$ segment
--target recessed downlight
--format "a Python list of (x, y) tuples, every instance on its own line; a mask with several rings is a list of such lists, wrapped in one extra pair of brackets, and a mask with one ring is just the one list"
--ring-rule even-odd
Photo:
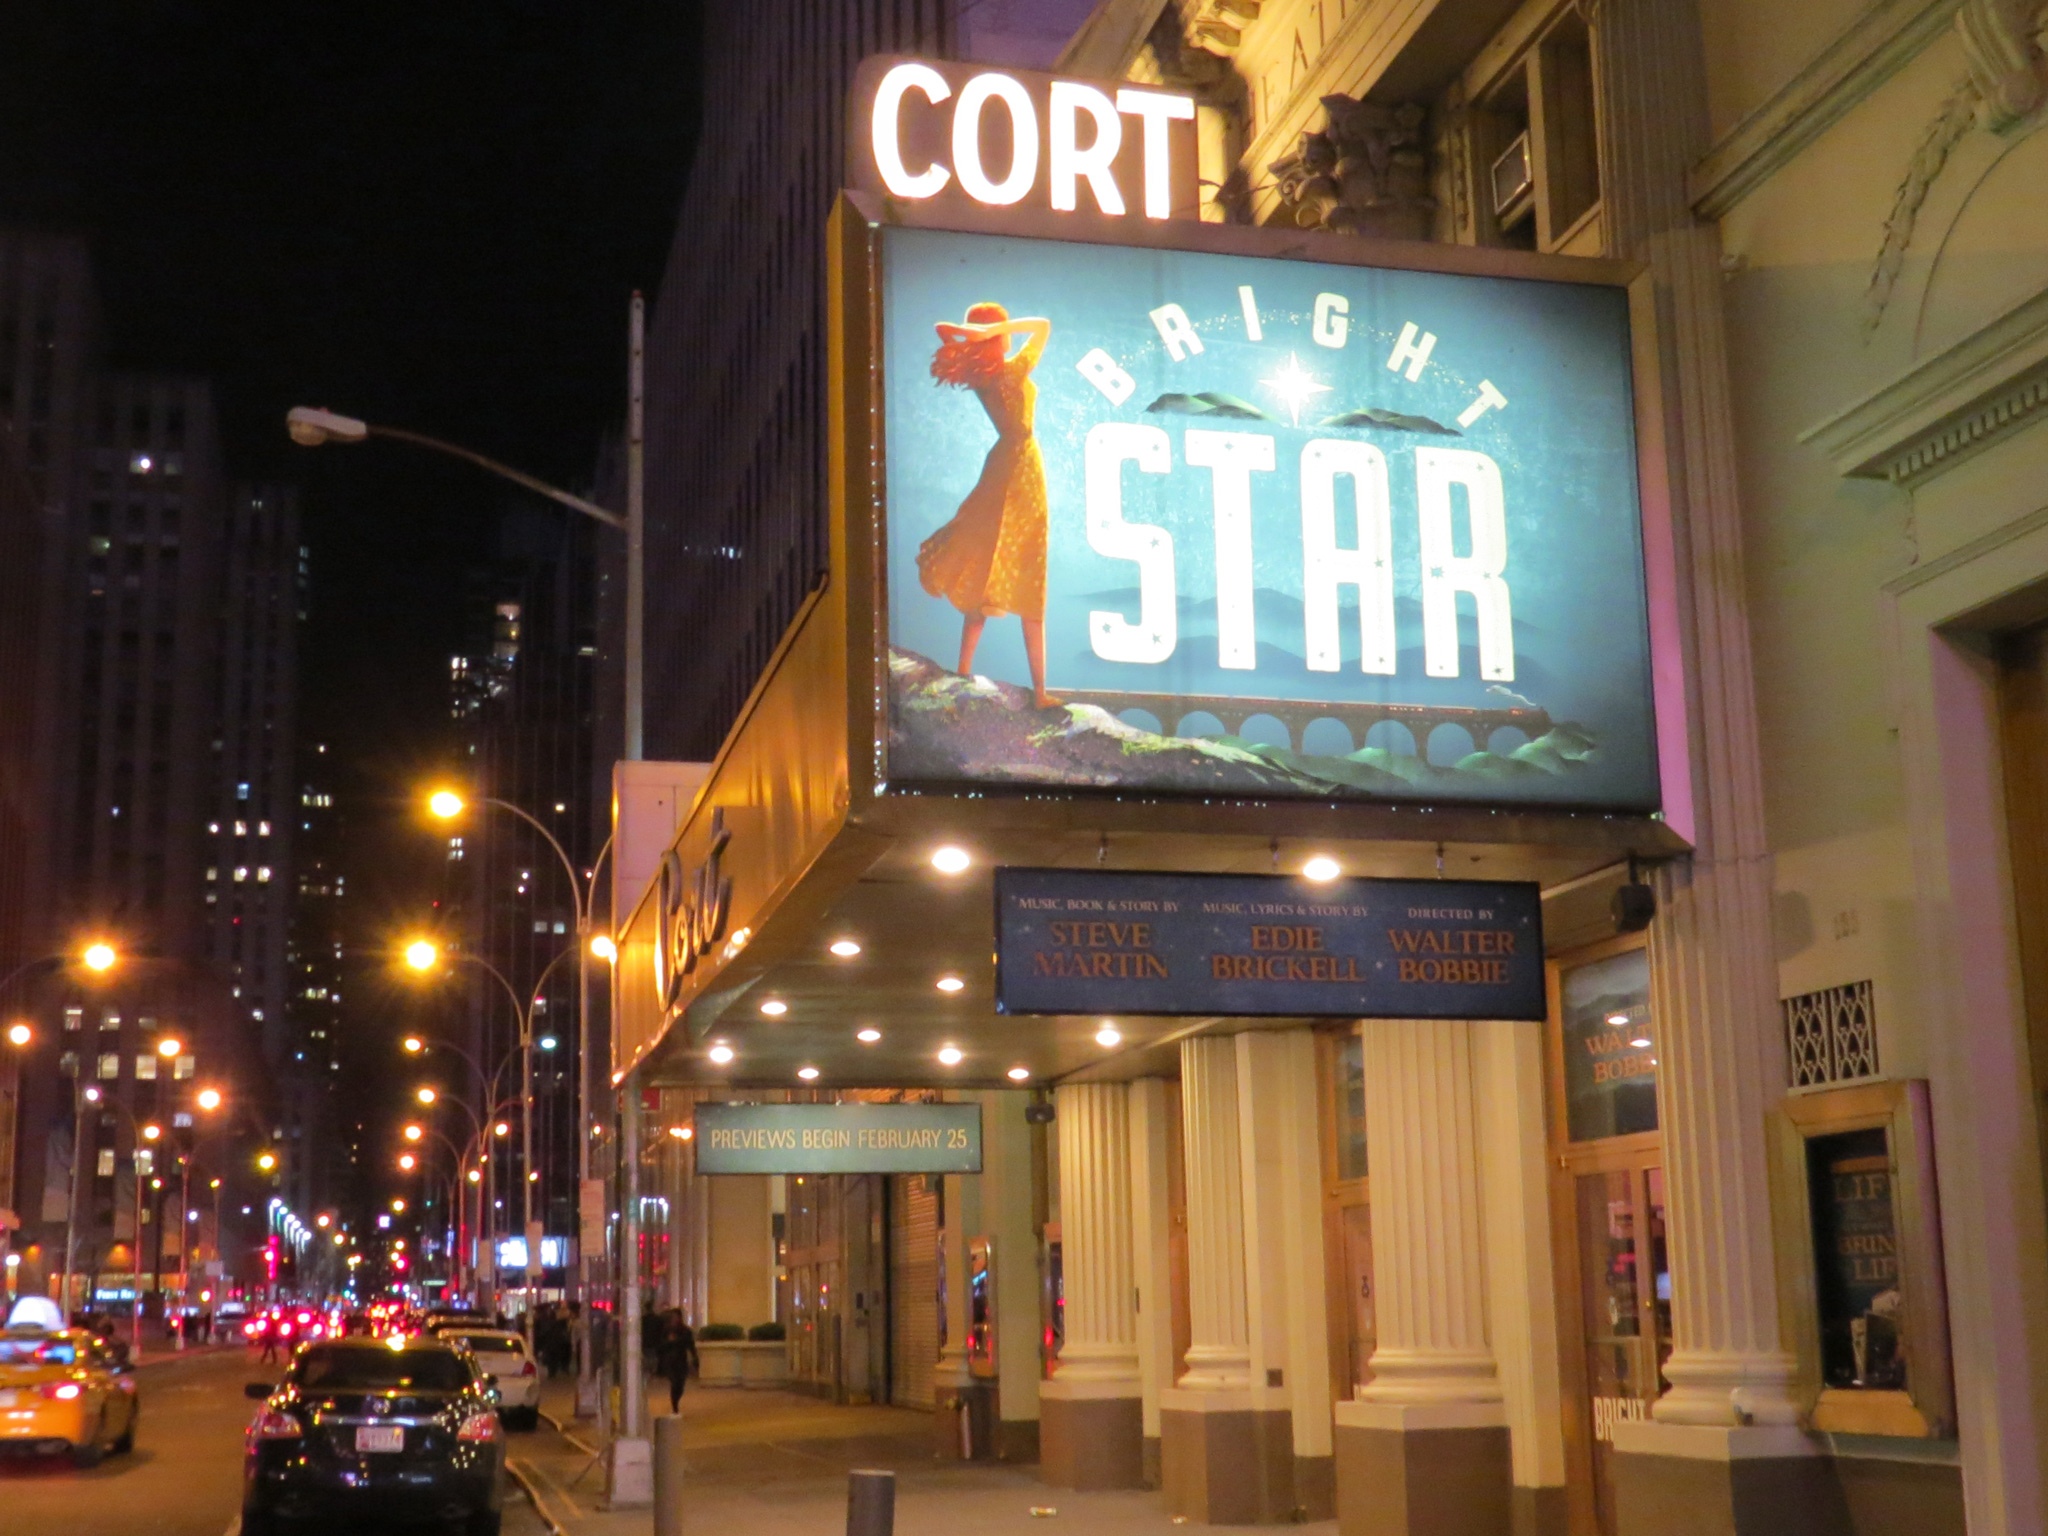
[(971, 866), (972, 860), (967, 851), (955, 845), (945, 845), (934, 851), (931, 857), (932, 866), (942, 874), (956, 875), (965, 871)]
[(956, 993), (964, 989), (965, 983), (959, 976), (947, 975), (940, 978), (936, 983), (937, 989), (948, 994)]
[(1094, 1036), (1097, 1043), (1106, 1048), (1113, 1047), (1121, 1043), (1122, 1035), (1116, 1026), (1111, 1021), (1104, 1021)]
[(964, 1058), (964, 1053), (956, 1046), (949, 1044), (940, 1049), (937, 1054), (937, 1058), (943, 1065), (950, 1066), (958, 1065)]
[(1606, 1023), (1613, 1027), (1621, 1027), (1629, 1023), (1629, 1014), (1624, 1011), (1618, 1011), (1609, 1014), (1606, 1018)]
[(736, 1052), (727, 1044), (722, 1042), (712, 1046), (707, 1053), (710, 1060), (715, 1063), (722, 1066), (730, 1063), (734, 1060)]
[(829, 947), (830, 953), (842, 959), (848, 959), (858, 956), (862, 951), (862, 946), (856, 941), (850, 938), (842, 938), (833, 942)]
[(1638, 1036), (1631, 1039), (1629, 1043), (1634, 1049), (1650, 1049), (1653, 1043), (1652, 1039), (1647, 1036)]
[(770, 1017), (780, 1017), (788, 1012), (788, 1004), (781, 1000), (771, 998), (762, 1002), (759, 1006), (759, 1011), (764, 1015)]
[(1326, 855), (1316, 855), (1308, 860), (1303, 867), (1303, 874), (1309, 880), (1320, 883), (1334, 880), (1341, 875), (1342, 869), (1336, 860)]
[(819, 1069), (811, 1065), (806, 1065), (798, 1069), (797, 1076), (805, 1082), (815, 1081), (820, 1075)]
[(1028, 1080), (1031, 1075), (1030, 1070), (1020, 1064), (1009, 1069), (1006, 1075), (1011, 1081), (1020, 1082)]
[(864, 1044), (870, 1044), (878, 1043), (882, 1038), (882, 1034), (877, 1028), (867, 1027), (858, 1031), (855, 1039)]

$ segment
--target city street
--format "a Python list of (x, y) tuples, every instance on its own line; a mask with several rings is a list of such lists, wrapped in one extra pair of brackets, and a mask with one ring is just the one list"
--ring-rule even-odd
[[(243, 1384), (277, 1368), (257, 1365), (254, 1351), (235, 1349), (143, 1366), (142, 1415), (134, 1453), (108, 1457), (97, 1469), (81, 1473), (63, 1459), (0, 1460), (0, 1526), (11, 1531), (63, 1532), (65, 1536), (218, 1536), (238, 1530), (243, 1432), (255, 1407), (243, 1395)], [(508, 1484), (505, 1536), (544, 1536), (547, 1527), (537, 1519), (515, 1484)]]

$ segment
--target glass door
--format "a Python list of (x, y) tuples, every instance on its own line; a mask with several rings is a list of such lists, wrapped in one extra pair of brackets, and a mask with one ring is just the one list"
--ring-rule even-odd
[(1553, 1205), (1567, 1409), (1566, 1430), (1573, 1536), (1612, 1536), (1616, 1529), (1612, 1445), (1615, 1424), (1645, 1417), (1666, 1386), (1661, 1370), (1670, 1352), (1671, 1287), (1656, 1085), (1658, 1046), (1651, 1012), (1647, 949), (1637, 936), (1570, 955), (1552, 963), (1552, 1141), (1556, 1178)]

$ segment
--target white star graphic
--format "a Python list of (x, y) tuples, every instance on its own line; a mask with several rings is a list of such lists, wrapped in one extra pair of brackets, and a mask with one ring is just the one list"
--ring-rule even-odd
[(1259, 382), (1264, 387), (1273, 390), (1289, 407), (1295, 427), (1300, 426), (1300, 409), (1315, 393), (1328, 392), (1331, 387), (1317, 382), (1301, 367), (1295, 354), (1290, 353), (1286, 367), (1273, 377)]

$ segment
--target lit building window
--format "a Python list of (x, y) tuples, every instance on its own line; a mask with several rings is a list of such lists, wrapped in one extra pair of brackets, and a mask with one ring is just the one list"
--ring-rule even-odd
[(256, 873), (257, 882), (268, 882), (271, 878), (272, 872), (270, 866), (258, 866)]
[(234, 869), (233, 876), (234, 881), (238, 883), (245, 882), (248, 876), (248, 870), (246, 866), (238, 866)]
[(247, 801), (250, 797), (250, 784), (246, 782), (238, 782), (236, 789), (236, 800), (241, 801)]
[(205, 877), (208, 882), (215, 882), (218, 878), (218, 868), (215, 866), (208, 866), (205, 872)]
[(115, 1053), (102, 1053), (98, 1059), (97, 1075), (102, 1080), (119, 1080), (120, 1056)]
[(258, 836), (267, 837), (271, 835), (271, 825), (268, 820), (258, 821), (257, 828)]
[(100, 1028), (104, 1031), (117, 1031), (121, 1027), (122, 1019), (119, 1011), (109, 1010), (103, 1010), (100, 1022)]
[(238, 838), (246, 837), (248, 833), (247, 822), (238, 820), (233, 825), (233, 835)]
[(207, 830), (210, 835), (218, 835), (220, 830), (220, 824), (217, 822), (209, 822), (207, 826)]
[(173, 1128), (184, 1129), (192, 1128), (194, 1122), (192, 1113), (185, 1111), (178, 1111), (173, 1114)]
[(153, 1052), (138, 1053), (135, 1059), (135, 1079), (139, 1081), (155, 1081), (157, 1074), (157, 1058)]
[(135, 1164), (138, 1175), (148, 1176), (154, 1173), (154, 1152), (152, 1148), (136, 1148), (134, 1155)]
[(196, 1069), (196, 1056), (192, 1054), (183, 1054), (176, 1057), (173, 1064), (173, 1080), (188, 1080), (194, 1076)]
[(83, 1009), (79, 1006), (68, 1006), (63, 1009), (64, 1030), (69, 1031), (76, 1031), (82, 1028)]
[(103, 1148), (98, 1151), (96, 1169), (98, 1176), (103, 1178), (112, 1177), (115, 1171), (116, 1154), (114, 1148)]
[(141, 475), (149, 474), (157, 467), (150, 453), (138, 451), (130, 455), (129, 469), (132, 474)]

